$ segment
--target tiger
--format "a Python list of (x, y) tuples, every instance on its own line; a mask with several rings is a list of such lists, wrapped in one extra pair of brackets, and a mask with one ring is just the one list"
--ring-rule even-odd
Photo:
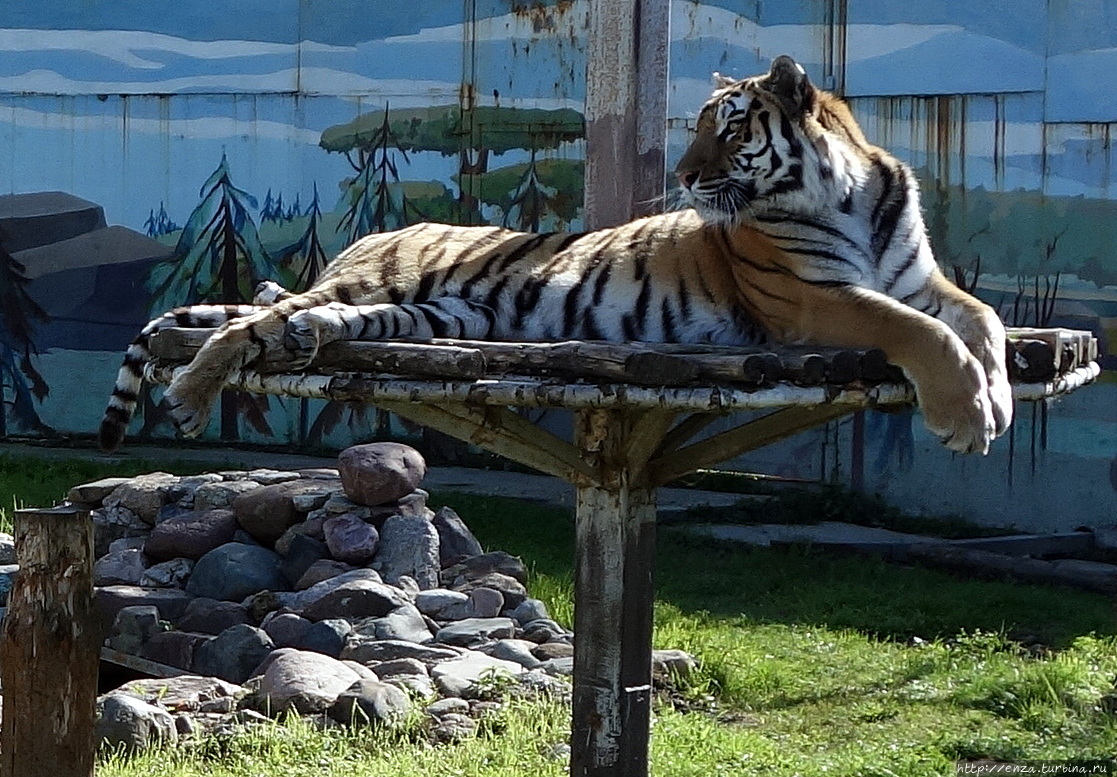
[(148, 324), (128, 348), (100, 428), (100, 446), (111, 451), (121, 443), (141, 389), (150, 336), (168, 326), (217, 327), (186, 368), (177, 372), (163, 396), (171, 417), (181, 434), (194, 437), (206, 428), (216, 398), (234, 372), (249, 366), (264, 372), (298, 372), (308, 367), (324, 344), (338, 340), (458, 338), (505, 341), (601, 340), (753, 346), (774, 342), (882, 350), (912, 383), (927, 428), (952, 451), (985, 453), (1012, 421), (1013, 399), (1005, 364), (1006, 330), (993, 309), (951, 283), (937, 266), (921, 212), (918, 183), (912, 171), (888, 152), (868, 142), (843, 99), (816, 87), (793, 58), (779, 55), (766, 73), (738, 80), (715, 75), (715, 89), (698, 113), (694, 136), (674, 171), (683, 208), (588, 232), (524, 233), (498, 227), (424, 223), (360, 238), (329, 263), (310, 290), (295, 295), (266, 282), (252, 305), (201, 305), (173, 310)]

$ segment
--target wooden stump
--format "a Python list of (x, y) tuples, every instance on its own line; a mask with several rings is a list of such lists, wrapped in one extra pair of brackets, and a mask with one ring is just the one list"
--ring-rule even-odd
[(637, 412), (590, 410), (577, 414), (576, 441), (597, 473), (597, 482), (576, 484), (575, 652), (570, 775), (574, 777), (647, 777), (651, 704), (651, 649), (654, 593), (653, 578), (655, 548), (655, 492), (631, 464), (632, 443), (639, 438), (636, 427)]
[(93, 528), (87, 511), (69, 505), (50, 509), (15, 511), (15, 542), (20, 571), (10, 596), (0, 648), (0, 669), (4, 694), (3, 727), (0, 739), (0, 774), (4, 777), (91, 777), (94, 758), (93, 725), (98, 673), (98, 634), (93, 595)]

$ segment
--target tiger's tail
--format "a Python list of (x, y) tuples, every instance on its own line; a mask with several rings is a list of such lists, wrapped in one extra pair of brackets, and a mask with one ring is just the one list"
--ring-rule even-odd
[(145, 367), (151, 360), (149, 345), (151, 337), (159, 331), (174, 327), (205, 328), (219, 326), (231, 320), (259, 311), (258, 305), (198, 305), (172, 310), (149, 322), (127, 348), (99, 429), (99, 445), (104, 452), (111, 452), (117, 449), (123, 440), (127, 427), (135, 412), (143, 385)]

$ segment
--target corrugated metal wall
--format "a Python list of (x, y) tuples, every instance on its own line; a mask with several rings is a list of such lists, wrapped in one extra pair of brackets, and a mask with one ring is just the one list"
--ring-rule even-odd
[[(425, 218), (551, 229), (582, 225), (586, 1), (412, 0), (404, 11), (388, 0), (239, 0), (222, 5), (188, 0), (157, 8), (141, 0), (74, 5), (8, 0), (0, 6), (0, 193), (0, 244), (24, 267), (27, 280), (10, 283), (0, 335), (0, 377), (5, 393), (4, 431), (39, 434), (92, 432), (108, 387), (123, 343), (156, 308), (246, 285), (252, 273), (268, 272), (298, 285), (357, 234)], [(1117, 206), (1114, 202), (1112, 129), (1117, 113), (1111, 75), (1117, 68), (1117, 1), (1093, 0), (892, 3), (885, 0), (673, 0), (670, 52), (668, 166), (678, 158), (715, 69), (739, 77), (764, 70), (773, 56), (787, 52), (805, 64), (816, 83), (845, 92), (869, 137), (908, 161), (920, 173), (934, 246), (942, 262), (1014, 323), (1089, 327), (1101, 336), (1109, 369), (1117, 368)], [(1109, 378), (1048, 410), (1024, 408), (1013, 435), (984, 460), (951, 458), (908, 416), (867, 416), (863, 447), (857, 456), (847, 421), (737, 462), (742, 467), (839, 480), (857, 478), (914, 508), (1050, 528), (1117, 522), (1117, 384)], [(244, 439), (342, 442), (370, 434), (377, 418), (274, 398), (227, 412), (224, 433)], [(256, 236), (237, 278), (182, 242), (183, 227), (204, 233), (215, 198), (236, 202), (239, 230)], [(166, 437), (170, 428), (149, 408), (142, 432)]]

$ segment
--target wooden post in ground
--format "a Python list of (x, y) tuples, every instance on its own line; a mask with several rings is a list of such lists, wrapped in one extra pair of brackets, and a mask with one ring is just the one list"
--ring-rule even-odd
[(576, 441), (596, 473), (595, 482), (576, 482), (575, 651), (570, 774), (574, 777), (647, 777), (651, 705), (651, 650), (654, 590), (653, 579), (655, 544), (655, 490), (647, 485), (642, 467), (632, 467), (630, 455), (638, 412), (619, 410), (583, 410), (576, 413)]
[(94, 756), (93, 727), (98, 674), (98, 631), (93, 598), (93, 530), (88, 511), (68, 505), (49, 509), (16, 510), (14, 528), (19, 574), (10, 596), (4, 623), (0, 659), (4, 700), (2, 735), (0, 739), (0, 777), (92, 777)]

